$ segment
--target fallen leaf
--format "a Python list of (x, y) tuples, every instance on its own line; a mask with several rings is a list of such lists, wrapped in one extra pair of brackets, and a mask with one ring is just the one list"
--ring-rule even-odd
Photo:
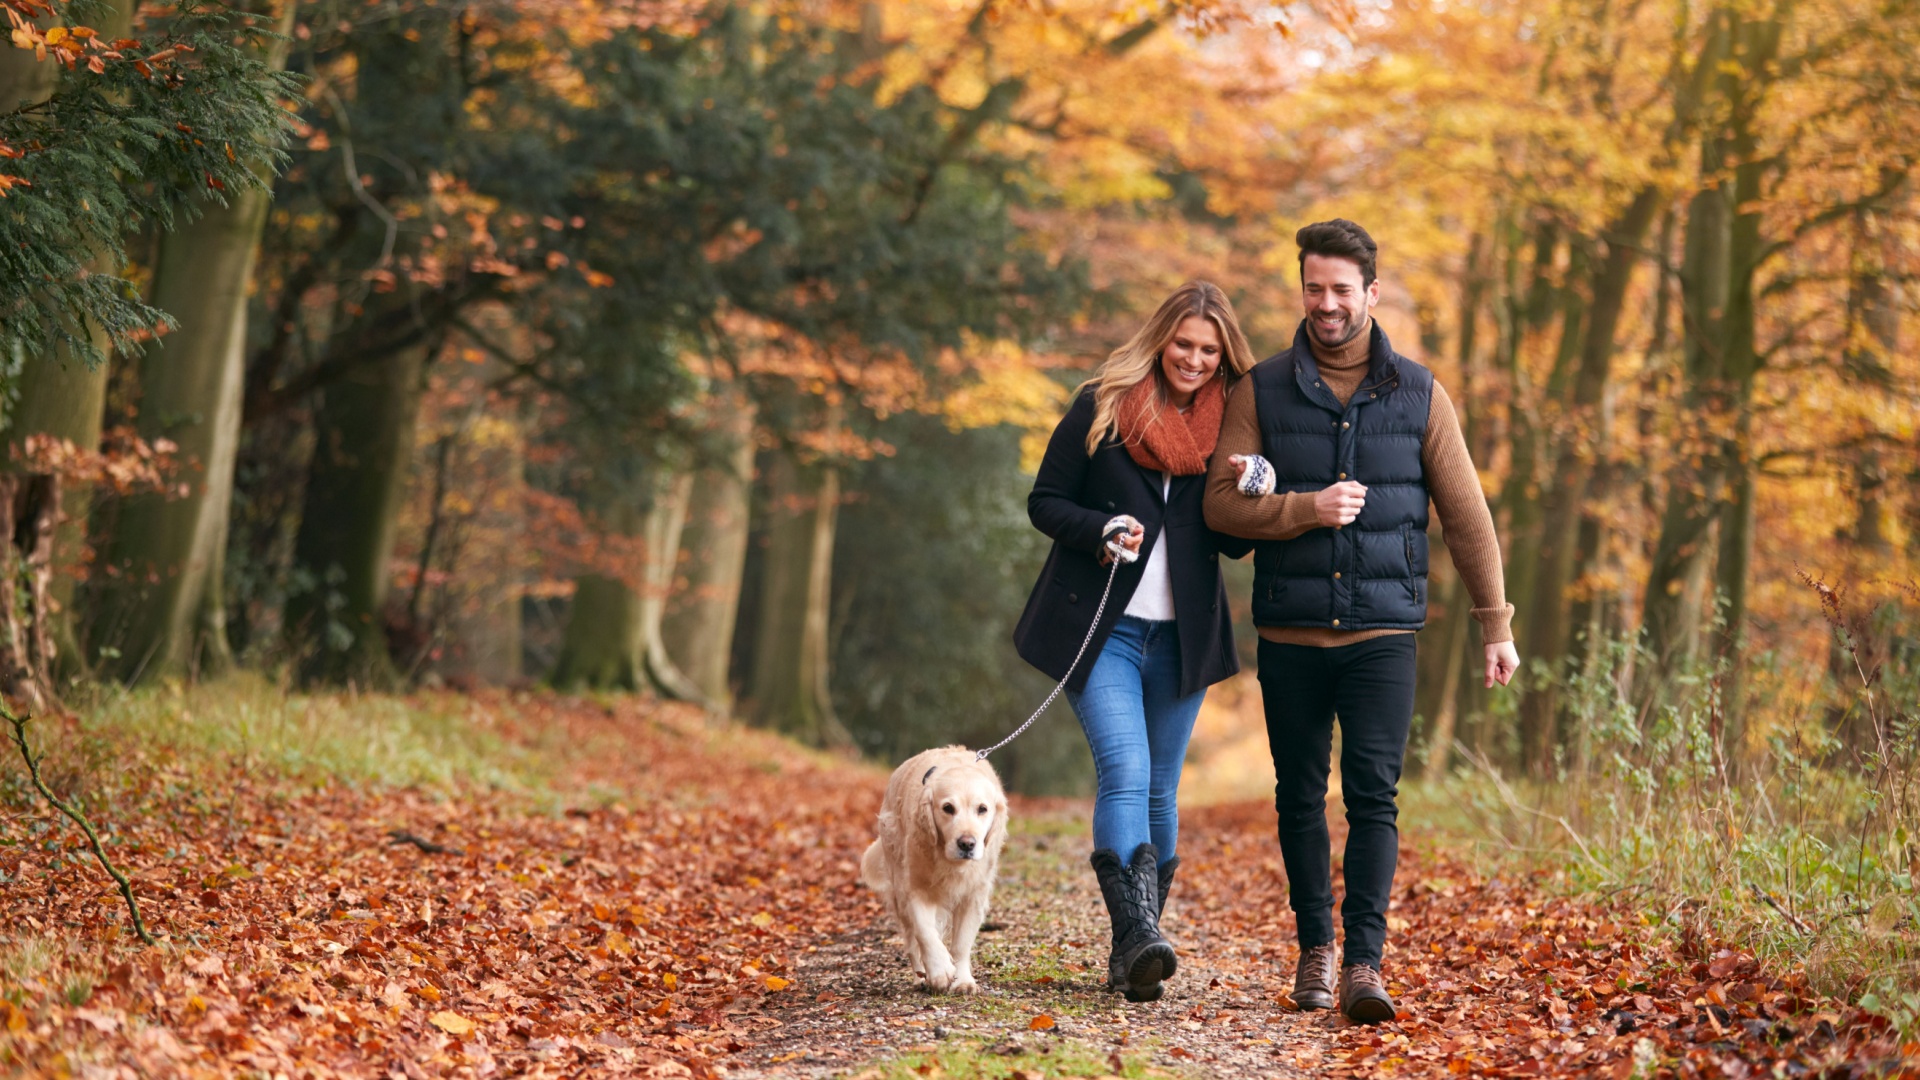
[(429, 1018), (430, 1023), (455, 1036), (464, 1036), (471, 1033), (476, 1028), (472, 1021), (450, 1010), (443, 1010), (432, 1014)]
[(1043, 1013), (1032, 1018), (1029, 1023), (1029, 1029), (1037, 1031), (1051, 1029), (1056, 1026), (1055, 1020), (1051, 1015)]

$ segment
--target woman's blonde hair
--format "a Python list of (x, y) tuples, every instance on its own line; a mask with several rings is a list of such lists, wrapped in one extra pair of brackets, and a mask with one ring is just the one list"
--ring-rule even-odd
[(1251, 350), (1228, 298), (1217, 286), (1203, 280), (1185, 283), (1172, 293), (1127, 343), (1114, 351), (1081, 389), (1094, 393), (1095, 413), (1087, 445), (1089, 456), (1118, 429), (1118, 404), (1128, 391), (1147, 378), (1155, 379), (1157, 387), (1156, 402), (1167, 402), (1166, 384), (1160, 370), (1160, 357), (1183, 321), (1193, 316), (1209, 319), (1218, 331), (1223, 348), (1222, 369), (1215, 377), (1233, 381), (1250, 370), (1254, 363)]

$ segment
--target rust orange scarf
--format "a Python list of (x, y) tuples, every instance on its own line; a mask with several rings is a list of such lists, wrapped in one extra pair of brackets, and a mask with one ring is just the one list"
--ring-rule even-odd
[(1224, 412), (1224, 378), (1218, 375), (1196, 390), (1191, 408), (1184, 415), (1160, 398), (1158, 377), (1152, 376), (1135, 385), (1120, 400), (1117, 411), (1118, 430), (1122, 440), (1135, 462), (1144, 468), (1184, 476), (1204, 473), (1216, 444)]

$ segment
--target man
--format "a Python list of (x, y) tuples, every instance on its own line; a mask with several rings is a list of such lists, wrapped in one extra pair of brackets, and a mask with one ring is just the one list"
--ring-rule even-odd
[[(1217, 531), (1256, 541), (1253, 616), (1259, 631), (1259, 675), (1276, 778), (1278, 829), (1300, 944), (1293, 996), (1300, 1009), (1339, 1008), (1353, 1022), (1380, 1023), (1396, 1015), (1380, 971), (1398, 844), (1396, 795), (1414, 705), (1415, 633), (1426, 621), (1428, 501), (1435, 506), (1484, 640), (1486, 685), (1507, 684), (1518, 665), (1492, 519), (1449, 398), (1428, 369), (1395, 353), (1371, 315), (1379, 297), (1375, 243), (1360, 226), (1339, 218), (1298, 231), (1305, 317), (1291, 349), (1260, 363), (1229, 398), (1204, 501), (1206, 523)], [(1344, 966), (1334, 939), (1330, 844), (1324, 808), (1335, 717), (1342, 730), (1341, 772), (1349, 831), (1345, 853)]]

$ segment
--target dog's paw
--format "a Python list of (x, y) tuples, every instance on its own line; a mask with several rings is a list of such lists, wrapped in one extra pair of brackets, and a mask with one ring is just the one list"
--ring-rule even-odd
[(956, 975), (947, 989), (948, 993), (964, 995), (971, 995), (979, 993), (980, 989), (970, 975)]
[(926, 985), (930, 991), (937, 993), (946, 993), (951, 991), (956, 981), (957, 972), (950, 966), (943, 967), (930, 967), (925, 976)]

